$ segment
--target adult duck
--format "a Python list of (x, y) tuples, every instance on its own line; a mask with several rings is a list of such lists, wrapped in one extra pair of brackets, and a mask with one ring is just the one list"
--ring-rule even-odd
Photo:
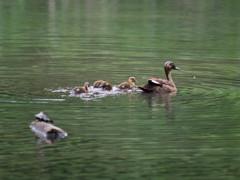
[(172, 78), (171, 74), (171, 70), (180, 70), (180, 68), (176, 67), (174, 63), (170, 61), (167, 61), (164, 66), (164, 68), (167, 79), (151, 78), (148, 79), (148, 83), (144, 85), (138, 87), (145, 92), (151, 92), (168, 93), (172, 93), (177, 92), (177, 89)]
[(75, 87), (73, 90), (75, 94), (77, 94), (88, 93), (89, 91), (89, 86), (90, 86), (88, 82), (87, 81), (84, 85), (84, 87)]
[(135, 86), (135, 82), (137, 82), (137, 81), (135, 77), (129, 77), (128, 82), (124, 82), (118, 85), (118, 88), (121, 89), (133, 89)]

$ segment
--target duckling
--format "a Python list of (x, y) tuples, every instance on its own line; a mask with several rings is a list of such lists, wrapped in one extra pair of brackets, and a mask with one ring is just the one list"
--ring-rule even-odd
[(167, 79), (168, 80), (156, 78), (150, 78), (148, 79), (148, 83), (144, 85), (137, 87), (139, 88), (145, 92), (153, 92), (168, 93), (177, 92), (177, 89), (175, 85), (171, 75), (171, 71), (172, 69), (176, 70), (180, 70), (180, 68), (176, 67), (174, 63), (170, 61), (166, 61), (164, 66), (165, 72)]
[(138, 81), (134, 78), (136, 77), (129, 77), (128, 82), (124, 82), (118, 85), (118, 88), (121, 89), (131, 89), (135, 87), (135, 83), (133, 83)]
[(74, 94), (88, 93), (89, 91), (89, 82), (86, 82), (84, 85), (84, 87), (76, 87), (72, 90), (76, 93)]
[(95, 88), (99, 88), (99, 86), (105, 81), (101, 80), (98, 80), (94, 82), (93, 87)]
[(112, 90), (112, 86), (111, 83), (110, 83), (107, 81), (103, 81), (103, 82), (99, 87), (105, 90), (111, 91)]

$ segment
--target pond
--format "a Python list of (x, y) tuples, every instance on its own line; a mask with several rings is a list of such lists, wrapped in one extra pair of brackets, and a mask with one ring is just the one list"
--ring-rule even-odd
[[(214, 0), (210, 1), (202, 0), (191, 1), (187, 0), (160, 1), (154, 0), (133, 0), (129, 1), (107, 0), (48, 0), (44, 1), (30, 0), (0, 1), (0, 108), (0, 147), (0, 179), (128, 179), (238, 179), (240, 175), (240, 139), (240, 113), (239, 109), (240, 105), (240, 20), (239, 1)], [(171, 72), (178, 91), (175, 95), (145, 94), (136, 88), (134, 91), (87, 94), (73, 97), (69, 91), (76, 86), (83, 86), (86, 81), (91, 84), (98, 79), (108, 80), (115, 86), (127, 80), (129, 76), (134, 76), (138, 81), (137, 85), (145, 84), (149, 77), (165, 78), (163, 66), (166, 61), (172, 61), (182, 70)], [(54, 124), (67, 132), (68, 136), (55, 143), (39, 142), (30, 130), (29, 126), (34, 119), (34, 115), (42, 111), (54, 120)]]

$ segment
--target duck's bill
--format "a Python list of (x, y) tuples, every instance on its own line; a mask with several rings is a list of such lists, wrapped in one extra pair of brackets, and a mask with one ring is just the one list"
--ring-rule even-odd
[(181, 68), (177, 67), (175, 67), (174, 70), (181, 70)]

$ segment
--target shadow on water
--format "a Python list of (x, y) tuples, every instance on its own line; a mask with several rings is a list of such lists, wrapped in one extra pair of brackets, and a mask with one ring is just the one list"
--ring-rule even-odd
[[(47, 144), (51, 145), (56, 143), (62, 139), (65, 137), (57, 136), (50, 136), (45, 134), (48, 134), (48, 131), (47, 133), (39, 131), (37, 127), (34, 128), (31, 126), (30, 125), (31, 131), (35, 136), (36, 145), (37, 144)], [(68, 134), (64, 135), (67, 136), (67, 135)]]
[(164, 107), (165, 113), (165, 117), (167, 120), (171, 119), (171, 111), (172, 101), (172, 97), (176, 95), (176, 93), (165, 94), (157, 93), (141, 93), (141, 96), (145, 99), (146, 99), (148, 103), (148, 107), (154, 110), (154, 109), (157, 110), (160, 108), (158, 107)]
[(40, 144), (38, 145), (43, 144), (47, 144), (51, 145), (57, 143), (59, 141), (60, 141), (61, 138), (46, 138), (42, 136), (39, 136), (39, 134), (35, 134), (35, 138), (36, 144)]

